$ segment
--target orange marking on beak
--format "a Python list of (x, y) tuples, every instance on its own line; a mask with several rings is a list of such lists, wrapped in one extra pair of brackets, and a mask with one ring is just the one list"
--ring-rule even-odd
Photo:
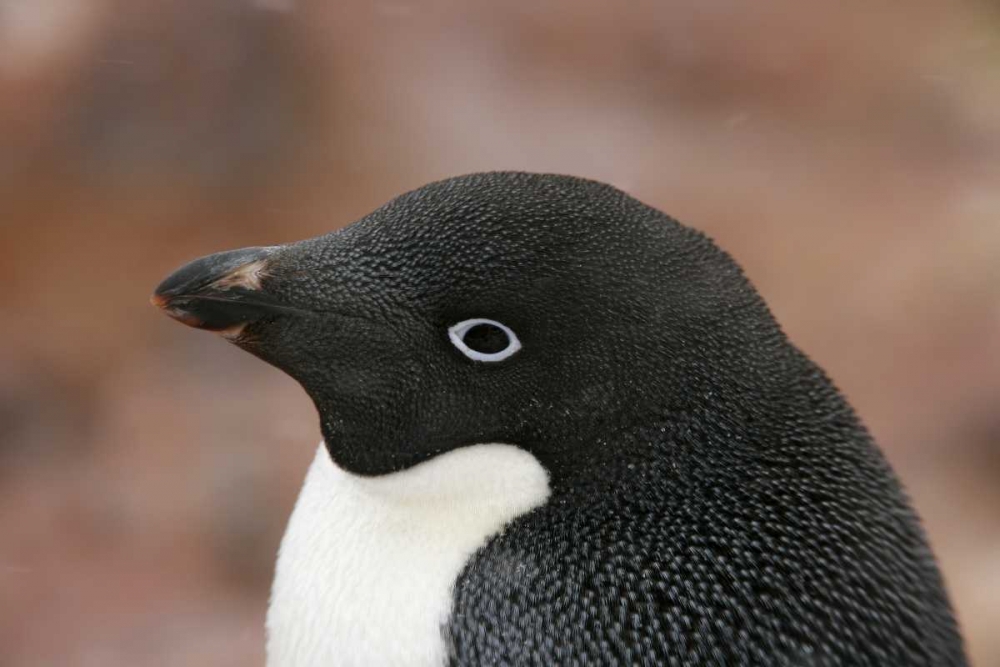
[(213, 282), (210, 287), (215, 289), (222, 290), (230, 289), (234, 287), (239, 287), (250, 290), (259, 290), (261, 287), (261, 278), (266, 274), (264, 270), (267, 265), (266, 259), (259, 259), (240, 266)]

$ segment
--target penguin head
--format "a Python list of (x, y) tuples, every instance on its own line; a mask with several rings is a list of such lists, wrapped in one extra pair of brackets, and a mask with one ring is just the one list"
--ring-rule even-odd
[(325, 236), (281, 246), (244, 249), (210, 255), (180, 268), (157, 288), (152, 301), (185, 324), (222, 333), (233, 343), (288, 373), (304, 387), (318, 409), (325, 445), (339, 466), (361, 475), (380, 475), (402, 470), (456, 448), (481, 443), (506, 443), (531, 451), (554, 479), (643, 456), (644, 436), (635, 428), (662, 429), (714, 396), (733, 395), (767, 371), (757, 362), (766, 356), (761, 350), (781, 336), (768, 312), (733, 261), (705, 237), (610, 186), (573, 177), (517, 173), (487, 173), (448, 179), (404, 194), (354, 224)]

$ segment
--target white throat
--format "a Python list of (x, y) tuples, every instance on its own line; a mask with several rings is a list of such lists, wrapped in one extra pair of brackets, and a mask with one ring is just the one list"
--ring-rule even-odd
[(547, 473), (533, 456), (515, 446), (485, 443), (454, 450), (399, 473), (377, 477), (358, 477), (335, 466), (322, 443), (309, 470), (280, 548), (268, 615), (268, 667), (420, 666), (445, 664), (446, 656), (443, 628), (451, 612), (453, 585), (471, 554), (514, 518), (546, 502), (550, 492)]

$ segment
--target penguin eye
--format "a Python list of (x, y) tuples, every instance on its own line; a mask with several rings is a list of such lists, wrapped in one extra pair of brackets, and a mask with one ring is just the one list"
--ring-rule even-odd
[(517, 337), (510, 328), (496, 321), (482, 318), (475, 318), (462, 321), (450, 327), (448, 332), (451, 342), (466, 356), (474, 361), (493, 362), (501, 361), (509, 357), (519, 350), (521, 345)]

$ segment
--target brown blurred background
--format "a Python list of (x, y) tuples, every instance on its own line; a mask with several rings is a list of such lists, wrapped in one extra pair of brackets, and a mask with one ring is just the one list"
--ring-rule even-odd
[(260, 665), (266, 600), (274, 553), (319, 432), (310, 403), (292, 381), (222, 341), (173, 324), (146, 303), (152, 287), (177, 264), (214, 250), (291, 241), (345, 225), (398, 193), (437, 178), (476, 170), (513, 169), (565, 172), (609, 181), (713, 236), (744, 265), (793, 339), (830, 372), (874, 432), (911, 491), (945, 570), (975, 664), (1000, 665), (1000, 135), (1000, 7), (994, 2), (931, 1), (665, 0), (638, 2), (308, 2), (301, 0), (0, 0), (0, 563), (0, 666)]

